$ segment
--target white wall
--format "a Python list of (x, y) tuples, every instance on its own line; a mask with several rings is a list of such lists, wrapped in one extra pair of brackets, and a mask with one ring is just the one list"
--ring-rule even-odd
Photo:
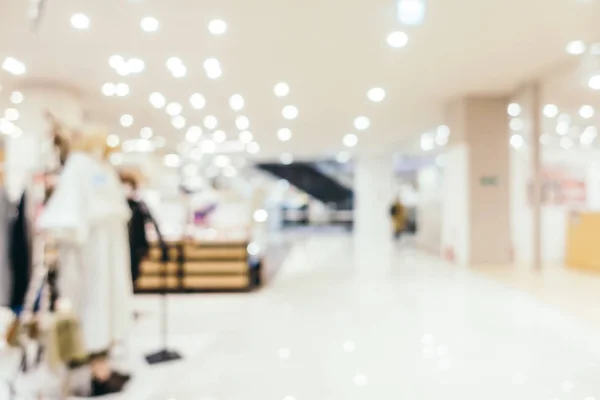
[(441, 170), (436, 165), (432, 165), (419, 170), (417, 178), (419, 195), (416, 203), (417, 211), (417, 243), (419, 247), (440, 255), (442, 246), (442, 186), (443, 178)]

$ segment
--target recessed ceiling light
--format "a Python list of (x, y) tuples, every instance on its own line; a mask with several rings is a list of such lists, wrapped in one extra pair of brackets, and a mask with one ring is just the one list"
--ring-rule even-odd
[(114, 148), (118, 147), (120, 143), (120, 139), (118, 135), (112, 134), (110, 135), (108, 135), (107, 138), (106, 142), (109, 147)]
[(128, 84), (124, 83), (120, 83), (116, 84), (116, 95), (120, 97), (123, 97), (128, 95), (130, 91), (129, 86)]
[(355, 147), (358, 143), (358, 139), (357, 135), (353, 134), (354, 133), (349, 133), (344, 136), (343, 141), (344, 146), (349, 147)]
[(385, 99), (386, 93), (384, 89), (382, 88), (377, 87), (369, 90), (367, 94), (368, 99), (372, 101), (377, 103), (382, 101)]
[(207, 154), (211, 154), (216, 152), (217, 147), (215, 143), (213, 141), (209, 140), (205, 140), (201, 143), (200, 147), (202, 152)]
[(284, 97), (288, 95), (290, 91), (289, 85), (285, 82), (281, 82), (276, 84), (274, 88), (274, 92), (277, 97)]
[(521, 131), (524, 129), (525, 125), (523, 120), (519, 118), (512, 118), (510, 121), (509, 125), (511, 130), (514, 131)]
[(173, 117), (181, 114), (182, 110), (182, 105), (173, 101), (166, 106), (166, 113), (169, 115)]
[(0, 133), (2, 133), (8, 135), (12, 134), (16, 130), (16, 126), (11, 122), (7, 120), (4, 118), (0, 118)]
[(521, 114), (522, 110), (522, 108), (520, 104), (516, 103), (510, 103), (507, 108), (507, 111), (510, 116), (515, 117), (519, 116)]
[(354, 121), (354, 125), (356, 129), (360, 130), (364, 130), (368, 129), (370, 125), (370, 121), (368, 117), (364, 116), (358, 116)]
[(146, 32), (154, 32), (158, 30), (160, 24), (158, 20), (156, 18), (152, 17), (145, 17), (141, 20), (140, 25), (141, 29)]
[(435, 140), (437, 145), (440, 146), (444, 146), (448, 143), (450, 134), (451, 132), (449, 127), (445, 125), (439, 125), (436, 131), (436, 135)]
[(595, 111), (593, 107), (589, 105), (582, 105), (579, 110), (579, 114), (582, 118), (587, 119), (589, 119), (593, 117), (595, 113)]
[(292, 132), (290, 129), (286, 128), (281, 128), (283, 129), (279, 129), (277, 133), (277, 136), (280, 141), (285, 142), (291, 140), (292, 136)]
[(148, 139), (152, 138), (153, 134), (153, 132), (152, 128), (148, 127), (145, 127), (140, 130), (140, 137), (144, 139)]
[(251, 132), (247, 130), (243, 130), (245, 131), (240, 132), (239, 137), (240, 142), (247, 144), (253, 141), (253, 136)]
[(124, 127), (131, 127), (134, 121), (134, 117), (128, 114), (125, 114), (120, 117), (120, 124)]
[(198, 93), (194, 93), (190, 98), (190, 103), (193, 108), (198, 110), (204, 108), (206, 104), (206, 102), (205, 97)]
[(125, 63), (125, 61), (123, 57), (119, 55), (112, 55), (109, 59), (109, 66), (114, 69), (117, 70), (121, 65)]
[(231, 160), (228, 156), (224, 155), (219, 155), (215, 157), (214, 161), (214, 165), (220, 168), (223, 168), (231, 164)]
[(425, 0), (398, 0), (397, 5), (397, 15), (398, 19), (402, 24), (406, 25), (410, 25), (414, 26), (422, 24), (425, 17), (426, 5)]
[(421, 149), (424, 151), (430, 151), (434, 149), (435, 147), (435, 138), (431, 133), (427, 132), (423, 134), (422, 133), (420, 141)]
[(10, 97), (10, 101), (14, 104), (19, 104), (23, 102), (24, 101), (24, 97), (21, 91), (15, 91), (11, 93)]
[(165, 106), (166, 102), (165, 98), (162, 94), (157, 92), (152, 92), (149, 97), (149, 101), (151, 105), (158, 109), (159, 109)]
[(8, 121), (12, 122), (16, 121), (20, 118), (20, 114), (18, 110), (14, 108), (7, 108), (4, 113), (4, 118)]
[(282, 113), (282, 114), (285, 119), (292, 120), (297, 118), (299, 114), (298, 108), (292, 105), (288, 105), (283, 108)]
[(600, 90), (600, 75), (595, 75), (591, 77), (590, 77), (588, 81), (588, 86), (592, 89), (596, 90)]
[(548, 104), (544, 106), (543, 113), (546, 117), (551, 118), (553, 118), (557, 116), (559, 112), (559, 110), (557, 106), (553, 104)]
[(223, 143), (226, 141), (227, 137), (226, 133), (225, 132), (221, 130), (218, 130), (213, 133), (213, 139), (215, 143)]
[(210, 79), (215, 79), (219, 78), (222, 74), (220, 63), (217, 59), (213, 58), (208, 58), (210, 59), (205, 60), (203, 64), (203, 66), (207, 75)]
[(217, 19), (212, 21), (211, 21), (208, 26), (209, 32), (214, 35), (220, 35), (224, 34), (227, 30), (227, 25), (223, 20)]
[(187, 68), (183, 65), (180, 65), (172, 69), (171, 70), (172, 76), (176, 78), (182, 78), (186, 76), (187, 72)]
[(260, 152), (260, 148), (259, 144), (255, 142), (252, 142), (248, 144), (246, 149), (248, 153), (252, 154), (256, 154)]
[(14, 75), (21, 75), (25, 73), (26, 72), (26, 68), (25, 64), (18, 60), (12, 57), (6, 57), (3, 62), (2, 67), (4, 70)]
[(250, 120), (245, 116), (238, 116), (236, 119), (236, 126), (240, 131), (245, 130), (247, 130), (250, 126)]
[(132, 58), (127, 61), (127, 67), (130, 73), (138, 73), (142, 72), (145, 68), (145, 62), (142, 60), (138, 58)]
[(390, 47), (397, 48), (401, 48), (406, 46), (408, 42), (408, 36), (405, 32), (397, 31), (398, 32), (393, 32), (389, 34), (387, 38), (387, 42)]
[(116, 93), (116, 88), (115, 84), (108, 82), (110, 83), (105, 83), (102, 87), (102, 93), (106, 96), (114, 96)]
[(186, 124), (186, 120), (183, 116), (179, 115), (177, 115), (171, 119), (172, 126), (176, 128), (176, 129), (180, 129), (184, 128)]
[(510, 140), (510, 144), (513, 148), (517, 149), (521, 148), (524, 144), (524, 139), (522, 135), (518, 134), (512, 134)]
[(166, 61), (166, 65), (168, 69), (172, 70), (177, 68), (178, 67), (183, 65), (183, 63), (181, 59), (177, 57), (171, 57)]
[(179, 167), (181, 163), (180, 156), (176, 154), (166, 154), (164, 158), (164, 165), (168, 167)]
[(202, 136), (203, 132), (201, 128), (197, 126), (192, 126), (187, 130), (186, 135), (186, 140), (189, 142), (193, 143), (197, 142), (200, 138)]
[(230, 97), (229, 102), (230, 107), (235, 111), (239, 111), (243, 109), (245, 104), (244, 98), (239, 94), (235, 94)]
[(218, 121), (216, 117), (212, 115), (207, 115), (203, 120), (204, 125), (207, 129), (212, 130), (214, 130), (218, 125)]
[(77, 13), (72, 15), (71, 19), (71, 23), (73, 27), (80, 30), (84, 30), (89, 28), (90, 24), (90, 18), (86, 15), (82, 13)]
[(285, 153), (281, 155), (280, 158), (281, 163), (285, 165), (289, 165), (293, 163), (294, 159), (293, 155), (292, 155), (288, 153)]
[(575, 55), (580, 55), (586, 52), (586, 43), (580, 40), (576, 40), (568, 43), (566, 47), (566, 51), (568, 54)]
[(208, 79), (217, 79), (221, 77), (222, 75), (222, 71), (219, 67), (218, 69), (208, 70), (206, 71)]

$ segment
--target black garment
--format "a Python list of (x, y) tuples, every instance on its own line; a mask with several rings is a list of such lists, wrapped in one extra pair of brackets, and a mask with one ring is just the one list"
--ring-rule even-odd
[(145, 226), (147, 222), (152, 221), (152, 217), (144, 204), (140, 202), (130, 199), (128, 201), (132, 214), (131, 218), (128, 225), (129, 231), (131, 266), (132, 280), (133, 278), (134, 285), (139, 275), (141, 262), (148, 253), (150, 246), (146, 234)]
[(9, 253), (10, 263), (13, 279), (11, 300), (10, 305), (13, 310), (18, 310), (23, 307), (31, 274), (31, 254), (29, 230), (26, 207), (27, 201), (26, 193), (24, 193), (18, 205), (17, 214), (10, 231), (9, 244), (10, 248)]

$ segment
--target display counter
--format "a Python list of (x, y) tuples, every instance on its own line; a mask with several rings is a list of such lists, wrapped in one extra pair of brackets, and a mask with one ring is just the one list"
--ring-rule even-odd
[(569, 268), (581, 269), (600, 273), (600, 212), (575, 212), (570, 215), (568, 226), (566, 245), (566, 263)]

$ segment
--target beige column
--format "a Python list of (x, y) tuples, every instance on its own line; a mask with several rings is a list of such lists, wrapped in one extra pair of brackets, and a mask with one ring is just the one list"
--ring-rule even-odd
[(511, 263), (510, 195), (509, 151), (507, 99), (503, 97), (466, 97), (449, 104), (447, 108), (447, 123), (451, 131), (450, 141), (444, 162), (444, 194), (442, 212), (442, 250), (445, 255), (461, 264), (472, 265), (497, 265)]

